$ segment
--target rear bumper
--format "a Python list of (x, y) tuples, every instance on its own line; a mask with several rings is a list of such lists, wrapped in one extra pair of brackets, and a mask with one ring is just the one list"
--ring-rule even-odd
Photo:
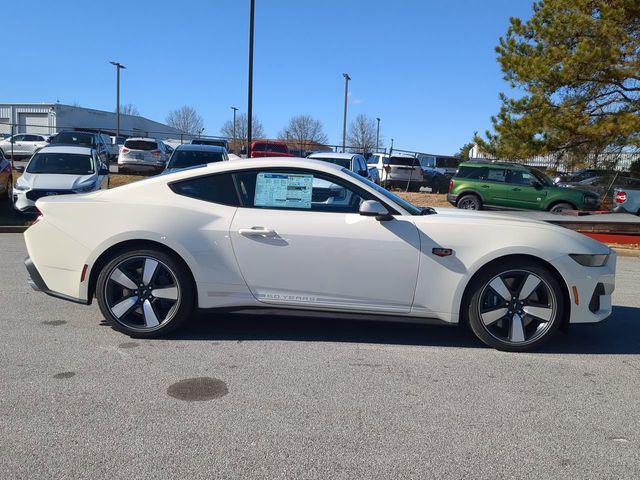
[(453, 195), (455, 194), (448, 193), (447, 196), (447, 201), (453, 205), (455, 206), (457, 201), (458, 195)]
[(77, 303), (87, 305), (91, 303), (89, 301), (73, 297), (50, 290), (41, 276), (30, 257), (26, 257), (24, 261), (25, 266), (29, 275), (28, 283), (33, 290), (42, 292), (53, 297)]

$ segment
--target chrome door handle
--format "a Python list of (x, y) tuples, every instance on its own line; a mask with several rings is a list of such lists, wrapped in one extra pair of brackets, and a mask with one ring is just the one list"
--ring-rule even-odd
[(273, 237), (277, 235), (276, 231), (272, 229), (267, 229), (263, 227), (253, 227), (251, 228), (242, 228), (238, 230), (239, 234), (246, 237), (258, 236), (263, 237)]
[(481, 185), (482, 188), (490, 188), (490, 186), (488, 185)]

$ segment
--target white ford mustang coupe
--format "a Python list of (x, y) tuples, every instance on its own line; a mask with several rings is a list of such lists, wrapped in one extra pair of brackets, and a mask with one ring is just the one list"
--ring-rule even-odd
[(495, 214), (445, 209), (419, 208), (346, 169), (325, 162), (287, 158), (266, 158), (209, 164), (158, 176), (116, 188), (87, 194), (46, 197), (36, 201), (41, 217), (24, 233), (29, 254), (25, 262), (34, 288), (57, 297), (88, 305), (95, 296), (106, 319), (119, 331), (138, 337), (156, 337), (167, 333), (187, 321), (195, 309), (266, 307), (362, 314), (375, 318), (404, 317), (406, 321), (451, 324), (466, 322), (483, 342), (498, 349), (520, 351), (535, 348), (567, 324), (598, 322), (610, 316), (616, 255), (605, 245), (562, 227)]

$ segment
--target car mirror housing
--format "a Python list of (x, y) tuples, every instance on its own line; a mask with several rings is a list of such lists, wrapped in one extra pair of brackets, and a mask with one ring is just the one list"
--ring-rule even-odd
[(543, 188), (543, 185), (538, 181), (534, 181), (532, 184), (534, 188), (539, 190)]
[(109, 173), (109, 169), (107, 166), (101, 165), (98, 172), (99, 175), (108, 175)]
[(378, 221), (390, 220), (392, 217), (387, 208), (377, 201), (373, 200), (365, 200), (360, 206), (359, 210), (359, 214), (363, 216), (370, 216), (375, 217)]
[(25, 167), (23, 166), (16, 166), (14, 167), (17, 172), (22, 173), (25, 171)]

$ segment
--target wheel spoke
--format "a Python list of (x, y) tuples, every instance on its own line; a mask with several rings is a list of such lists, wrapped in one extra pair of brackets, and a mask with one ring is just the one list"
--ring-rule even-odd
[(553, 311), (552, 307), (542, 307), (530, 306), (526, 306), (522, 308), (524, 312), (529, 315), (537, 318), (546, 322), (550, 321), (552, 317)]
[(511, 293), (501, 277), (497, 277), (488, 285), (505, 300), (507, 301), (511, 300)]
[(481, 315), (482, 320), (485, 325), (490, 325), (494, 323), (504, 317), (507, 312), (507, 307), (503, 308), (500, 308), (483, 313)]
[(137, 286), (127, 275), (118, 268), (117, 268), (111, 273), (110, 279), (122, 286), (126, 288), (132, 290), (136, 290)]
[(145, 325), (148, 327), (153, 327), (159, 325), (159, 321), (151, 304), (150, 300), (145, 300), (143, 303), (143, 310)]
[(143, 281), (142, 279), (144, 285), (149, 285), (152, 279), (158, 265), (158, 263), (155, 259), (147, 258), (145, 260), (143, 272)]
[(111, 309), (112, 313), (118, 318), (120, 318), (124, 315), (137, 303), (138, 297), (136, 296), (132, 296), (127, 298), (126, 298), (113, 306)]
[(168, 287), (166, 288), (160, 288), (152, 290), (153, 296), (164, 299), (174, 300), (178, 300), (178, 291), (177, 287)]
[(519, 296), (519, 300), (524, 300), (528, 298), (536, 289), (540, 285), (541, 281), (538, 277), (532, 274), (529, 274), (526, 279), (520, 291)]
[(521, 342), (525, 341), (524, 327), (523, 325), (522, 318), (517, 314), (515, 314), (512, 319), (510, 332), (509, 335), (509, 340), (512, 342)]

